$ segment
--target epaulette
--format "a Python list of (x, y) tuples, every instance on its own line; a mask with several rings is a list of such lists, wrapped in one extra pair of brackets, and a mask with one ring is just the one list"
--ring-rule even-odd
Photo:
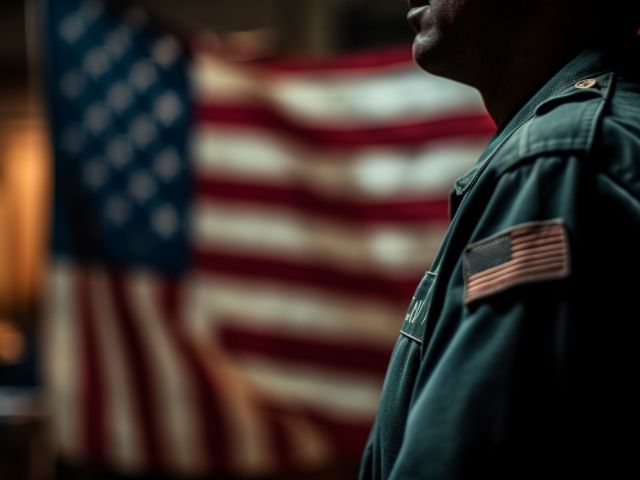
[(502, 148), (499, 157), (492, 167), (502, 171), (509, 169), (523, 161), (542, 155), (550, 155), (569, 152), (587, 153), (592, 149), (598, 125), (609, 96), (614, 74), (608, 72), (600, 75), (579, 80), (573, 85), (559, 92), (536, 107), (533, 117), (522, 125), (517, 133), (509, 139)]

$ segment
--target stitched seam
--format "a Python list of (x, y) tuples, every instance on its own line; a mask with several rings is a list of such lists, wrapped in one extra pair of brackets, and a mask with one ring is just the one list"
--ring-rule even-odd
[(602, 113), (608, 101), (613, 90), (613, 86), (615, 82), (615, 75), (610, 73), (610, 79), (604, 92), (603, 93), (603, 97), (605, 101), (601, 102), (598, 106), (598, 108), (594, 114), (594, 120), (590, 126), (589, 137), (591, 140), (591, 146), (595, 137), (599, 122), (602, 116)]
[(402, 335), (414, 341), (420, 343), (418, 344), (423, 344), (424, 342), (418, 338), (407, 333), (401, 330), (400, 333)]

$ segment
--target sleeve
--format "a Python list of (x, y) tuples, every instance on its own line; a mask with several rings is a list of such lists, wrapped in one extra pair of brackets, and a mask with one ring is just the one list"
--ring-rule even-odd
[(617, 271), (624, 265), (637, 268), (640, 233), (640, 205), (636, 197), (607, 176), (587, 167), (586, 159), (575, 156), (547, 156), (526, 162), (500, 176), (472, 236), (472, 240), (485, 238), (515, 226), (541, 220), (560, 219), (569, 238), (570, 270), (567, 278), (522, 284), (466, 305), (462, 300), (464, 288), (461, 259), (448, 282), (445, 297), (419, 371), (402, 446), (391, 473), (391, 479), (427, 478), (433, 480), (480, 478), (577, 478), (578, 473), (593, 473), (601, 469), (609, 475), (623, 464), (625, 419), (630, 422), (634, 404), (620, 399), (631, 398), (632, 365), (638, 365), (631, 341), (629, 312), (636, 312), (634, 286)]

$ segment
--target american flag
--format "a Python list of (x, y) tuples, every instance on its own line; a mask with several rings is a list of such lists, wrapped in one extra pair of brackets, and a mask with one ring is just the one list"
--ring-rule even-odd
[(514, 286), (541, 280), (563, 278), (568, 276), (570, 268), (567, 233), (561, 220), (557, 219), (552, 221), (536, 222), (520, 225), (467, 246), (464, 253), (465, 303), (470, 303), (482, 298), (504, 291)]
[(358, 459), (373, 419), (386, 365), (409, 299), (440, 241), (448, 222), (447, 203), (450, 186), (477, 158), (493, 128), (475, 92), (416, 70), (406, 48), (315, 61), (287, 60), (242, 65), (219, 57), (196, 35), (186, 42), (151, 20), (143, 10), (115, 8), (100, 0), (47, 0), (46, 5), (46, 70), (55, 164), (55, 201), (51, 260), (48, 270), (44, 308), (45, 367), (59, 452), (69, 460), (103, 463), (121, 471), (272, 473), (313, 468), (345, 457)]

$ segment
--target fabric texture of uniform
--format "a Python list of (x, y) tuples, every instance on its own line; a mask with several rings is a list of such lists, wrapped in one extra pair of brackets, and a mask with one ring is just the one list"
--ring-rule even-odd
[(451, 195), (452, 222), (439, 253), (415, 292), (390, 361), (377, 417), (361, 465), (360, 479), (575, 478), (586, 472), (611, 478), (633, 466), (632, 445), (625, 439), (637, 431), (633, 373), (638, 357), (633, 333), (638, 313), (636, 278), (640, 265), (640, 89), (637, 75), (618, 66), (635, 62), (635, 57), (615, 58), (596, 50), (584, 51), (561, 69), (497, 133), (474, 168), (456, 182)]

